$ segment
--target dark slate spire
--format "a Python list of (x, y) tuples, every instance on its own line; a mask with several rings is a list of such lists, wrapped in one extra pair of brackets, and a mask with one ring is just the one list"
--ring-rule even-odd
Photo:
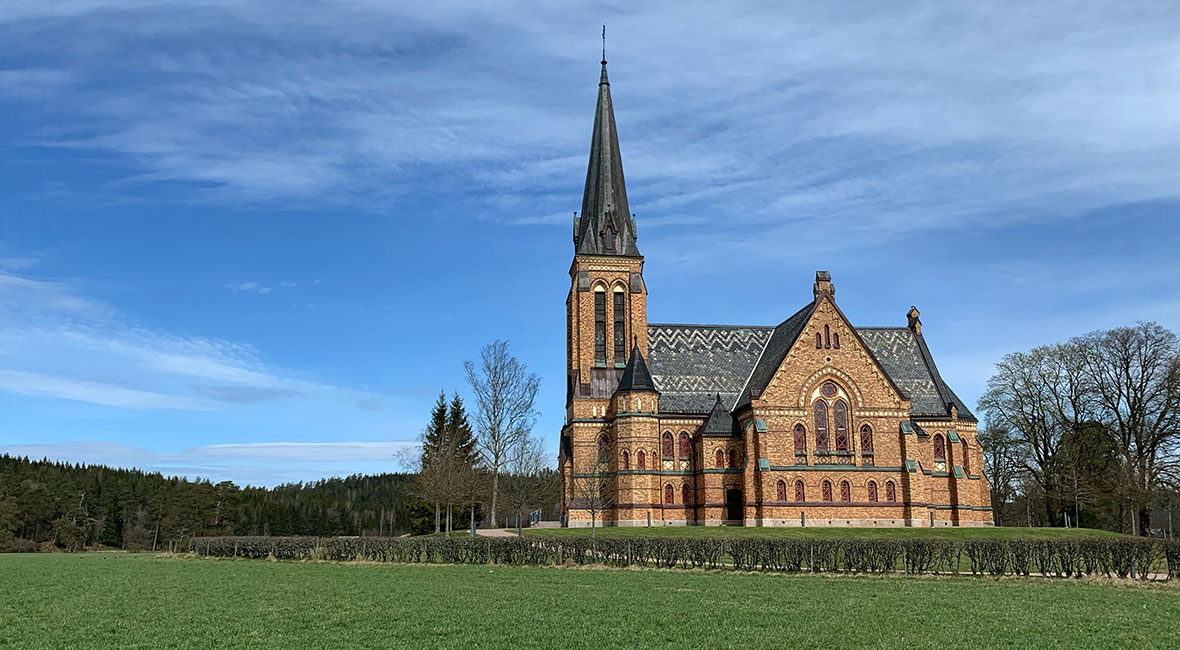
[(733, 433), (734, 427), (734, 421), (731, 414), (723, 405), (720, 395), (718, 395), (717, 400), (707, 419), (700, 429), (701, 434), (720, 434), (729, 435)]
[(587, 175), (581, 213), (575, 220), (574, 237), (576, 254), (632, 256), (641, 256), (635, 244), (637, 237), (634, 221), (629, 211), (605, 57), (603, 58)]
[(617, 392), (636, 391), (643, 391), (658, 392), (655, 386), (647, 364), (636, 344), (632, 350), (628, 361), (617, 388)]

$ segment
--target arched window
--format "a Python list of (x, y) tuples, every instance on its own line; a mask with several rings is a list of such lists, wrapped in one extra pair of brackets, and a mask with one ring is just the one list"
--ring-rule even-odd
[(816, 340), (816, 349), (822, 349), (823, 345), (822, 335), (818, 331), (815, 336)]
[(830, 332), (829, 325), (825, 324), (824, 328), (825, 348), (831, 348), (830, 339)]
[(627, 358), (626, 341), (626, 333), (625, 316), (626, 312), (625, 303), (625, 293), (621, 287), (615, 287), (613, 294), (613, 327), (614, 357), (615, 363), (625, 363)]
[(601, 434), (598, 439), (598, 462), (603, 463), (608, 462), (610, 449), (610, 441), (606, 434)]
[(777, 482), (777, 499), (780, 501), (786, 501), (787, 497), (786, 492), (786, 484), (782, 479)]
[(873, 435), (871, 427), (867, 424), (864, 424), (860, 429), (860, 445), (862, 454), (873, 454)]
[(664, 492), (664, 502), (666, 505), (670, 505), (674, 504), (674, 489), (671, 483), (666, 484)]
[(813, 406), (814, 425), (816, 442), (815, 446), (817, 451), (828, 451), (828, 412), (827, 403), (822, 400), (817, 400)]
[(878, 502), (878, 495), (877, 484), (873, 481), (869, 480), (867, 488), (868, 500), (870, 502)]
[(834, 332), (833, 337), (833, 348), (838, 349), (840, 348), (840, 343), (839, 334)]
[(833, 423), (835, 431), (835, 442), (837, 451), (849, 451), (850, 444), (848, 430), (848, 408), (846, 403), (842, 400), (837, 400), (833, 407)]
[(934, 457), (936, 460), (945, 461), (946, 459), (946, 452), (944, 439), (941, 434), (935, 433), (933, 440)]
[(806, 432), (804, 426), (801, 424), (796, 424), (793, 431), (794, 441), (794, 450), (797, 452), (806, 452)]
[(969, 461), (968, 444), (966, 438), (961, 438), (961, 445), (962, 455), (961, 462), (964, 473), (970, 473)]
[(691, 486), (687, 483), (682, 484), (682, 500), (683, 504), (687, 505), (691, 505), (693, 501), (693, 496)]
[(688, 459), (691, 455), (691, 444), (689, 436), (686, 432), (681, 432), (679, 436), (679, 457), (682, 459)]
[(641, 450), (637, 452), (637, 468), (641, 470), (646, 469), (645, 456), (645, 452)]
[(725, 464), (725, 455), (722, 449), (718, 448), (715, 452), (715, 468), (723, 468)]
[(606, 295), (605, 288), (600, 285), (595, 288), (594, 295), (594, 318), (595, 328), (594, 332), (595, 360), (596, 365), (605, 365), (606, 361)]
[(621, 457), (622, 461), (622, 469), (626, 470), (630, 470), (630, 460), (628, 451), (624, 450)]
[(732, 469), (737, 468), (737, 453), (735, 449), (730, 449), (728, 452), (728, 468)]
[(831, 502), (833, 500), (832, 495), (832, 486), (829, 480), (824, 480), (822, 484), (822, 497), (823, 501), (827, 502)]
[(840, 485), (840, 495), (841, 501), (846, 502), (851, 502), (850, 484), (847, 480), (843, 480)]
[(797, 480), (794, 487), (795, 497), (795, 501), (800, 503), (805, 501), (805, 489), (804, 484), (802, 480)]
[(886, 486), (886, 498), (885, 496), (887, 502), (896, 502), (896, 494), (895, 485), (893, 481), (887, 481)]
[(662, 437), (662, 455), (665, 460), (671, 460), (674, 452), (673, 447), (673, 438), (671, 432), (665, 432)]

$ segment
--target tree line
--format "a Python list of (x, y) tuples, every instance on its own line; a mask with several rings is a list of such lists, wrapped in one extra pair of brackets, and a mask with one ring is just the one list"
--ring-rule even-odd
[(1162, 512), (1176, 502), (1180, 476), (1180, 344), (1176, 334), (1155, 323), (1140, 323), (1133, 326), (1097, 331), (1058, 343), (1006, 355), (997, 365), (979, 405), (986, 421), (979, 438), (984, 450), (997, 525), (1074, 525), (1110, 529), (1138, 535), (1148, 533), (1153, 508)]
[(272, 487), (240, 487), (229, 481), (191, 480), (138, 470), (58, 462), (0, 455), (0, 551), (72, 550), (101, 546), (131, 550), (154, 550), (180, 547), (191, 537), (213, 535), (277, 535), (374, 536), (395, 535), (429, 527), (429, 509), (414, 496), (414, 477), (406, 474), (359, 475)]
[(542, 442), (531, 432), (537, 415), (534, 406), (540, 378), (509, 353), (507, 341), (498, 340), (482, 348), (478, 364), (470, 361), (464, 363), (467, 382), (474, 396), (475, 409), (470, 419), (462, 399), (455, 393), (448, 401), (445, 392), (441, 392), (432, 410), (430, 420), (420, 437), (420, 451), (402, 456), (402, 463), (415, 474), (415, 492), (433, 511), (434, 532), (448, 534), (460, 527), (475, 529), (477, 520), (491, 526), (507, 523), (520, 527), (534, 510), (555, 510), (559, 496), (559, 479)]

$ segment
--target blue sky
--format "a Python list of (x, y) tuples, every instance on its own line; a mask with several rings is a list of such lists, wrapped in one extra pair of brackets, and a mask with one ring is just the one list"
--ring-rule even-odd
[(439, 389), (465, 391), (461, 363), (497, 337), (542, 378), (537, 429), (554, 448), (564, 409), (564, 300), (572, 251), (570, 216), (580, 206), (598, 74), (600, 24), (607, 23), (611, 81), (632, 210), (637, 213), (652, 322), (776, 324), (809, 299), (815, 269), (831, 269), (841, 309), (858, 325), (901, 324), (911, 303), (921, 308), (926, 335), (946, 380), (973, 404), (1002, 354), (1141, 319), (1180, 330), (1180, 12), (1168, 3), (770, 3), (584, 4), (349, 2), (0, 2), (0, 316), (0, 451), (263, 484), (395, 469), (393, 454), (415, 438)]

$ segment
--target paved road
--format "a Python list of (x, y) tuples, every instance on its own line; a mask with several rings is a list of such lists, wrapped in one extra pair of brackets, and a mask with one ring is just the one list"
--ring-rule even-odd
[(476, 533), (478, 536), (491, 537), (517, 537), (517, 534), (513, 531), (506, 529), (477, 529)]

